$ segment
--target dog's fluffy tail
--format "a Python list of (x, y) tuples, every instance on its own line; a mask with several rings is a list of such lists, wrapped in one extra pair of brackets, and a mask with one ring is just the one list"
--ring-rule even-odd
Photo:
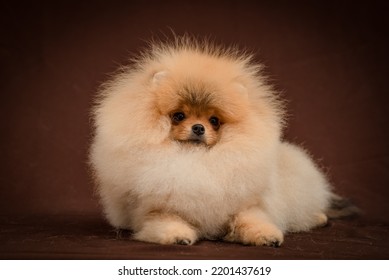
[(347, 199), (335, 194), (332, 194), (331, 197), (330, 206), (327, 211), (326, 214), (328, 217), (334, 219), (348, 217), (357, 216), (361, 214), (361, 210), (357, 207), (348, 199)]

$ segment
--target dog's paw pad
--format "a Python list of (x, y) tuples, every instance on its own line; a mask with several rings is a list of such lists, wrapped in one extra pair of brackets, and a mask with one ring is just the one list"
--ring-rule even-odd
[(264, 246), (275, 247), (280, 247), (283, 241), (283, 233), (278, 229), (274, 227), (267, 227), (269, 228), (262, 227), (262, 229), (256, 232), (253, 236), (250, 243), (257, 246)]
[(271, 241), (273, 242), (270, 242), (270, 244), (267, 244), (271, 247), (276, 247), (274, 248), (280, 247), (281, 243), (280, 241)]
[(177, 239), (175, 243), (179, 245), (191, 245), (192, 243), (192, 241), (188, 239)]

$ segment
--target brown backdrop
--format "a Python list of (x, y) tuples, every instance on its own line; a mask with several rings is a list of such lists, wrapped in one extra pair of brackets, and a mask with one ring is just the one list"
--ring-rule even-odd
[[(264, 258), (388, 258), (389, 192), (388, 57), (388, 4), (384, 1), (321, 1), (317, 3), (289, 1), (159, 1), (60, 1), (64, 3), (35, 1), (31, 4), (16, 3), (8, 1), (0, 6), (0, 91), (1, 162), (0, 209), (0, 257), (7, 258)], [(335, 221), (328, 227), (309, 234), (288, 235), (283, 249), (259, 249), (215, 242), (203, 242), (189, 249), (175, 246), (165, 247), (128, 241), (126, 237), (116, 240), (110, 229), (102, 219), (86, 164), (88, 144), (91, 132), (89, 114), (91, 101), (99, 84), (116, 68), (145, 45), (150, 38), (170, 33), (170, 27), (178, 34), (186, 32), (200, 36), (208, 36), (224, 44), (236, 43), (257, 53), (257, 59), (267, 66), (266, 71), (277, 87), (288, 101), (289, 125), (285, 132), (286, 139), (303, 144), (328, 172), (339, 193), (349, 197), (363, 209), (366, 215), (354, 221)], [(316, 241), (327, 239), (339, 241), (331, 251), (325, 244), (318, 251)]]

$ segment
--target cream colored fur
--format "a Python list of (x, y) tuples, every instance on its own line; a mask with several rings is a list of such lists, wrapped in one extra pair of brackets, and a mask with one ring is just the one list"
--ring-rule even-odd
[[(132, 66), (125, 69), (104, 86), (94, 109), (95, 133), (90, 153), (90, 162), (93, 169), (106, 218), (114, 227), (133, 230), (135, 239), (143, 241), (165, 244), (192, 244), (203, 238), (213, 239), (218, 238), (245, 244), (279, 246), (283, 241), (283, 234), (289, 231), (304, 231), (326, 223), (327, 219), (325, 213), (329, 205), (330, 187), (324, 175), (316, 166), (304, 150), (281, 140), (282, 118), (282, 106), (260, 73), (260, 66), (250, 63), (250, 57), (232, 51), (213, 48), (208, 45), (185, 39), (177, 39), (176, 43), (168, 45), (155, 45)], [(210, 92), (227, 117), (219, 132), (219, 140), (212, 146), (179, 143), (171, 138), (172, 125), (168, 113), (179, 92), (189, 84), (196, 89), (196, 85)]]

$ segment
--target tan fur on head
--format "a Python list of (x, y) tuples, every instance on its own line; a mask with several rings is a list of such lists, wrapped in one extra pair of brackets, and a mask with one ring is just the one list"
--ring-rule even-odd
[[(130, 229), (135, 232), (134, 237), (139, 240), (164, 244), (192, 244), (200, 238), (220, 238), (224, 236), (226, 240), (255, 245), (279, 245), (283, 240), (283, 232), (308, 230), (324, 222), (331, 194), (329, 183), (304, 150), (280, 140), (283, 117), (282, 103), (260, 73), (261, 66), (251, 62), (251, 57), (232, 49), (225, 49), (184, 37), (178, 38), (172, 44), (155, 44), (129, 67), (124, 70), (103, 86), (94, 110), (95, 133), (90, 152), (90, 162), (95, 174), (99, 192), (106, 216), (113, 227)], [(158, 215), (153, 214), (158, 208)]]

